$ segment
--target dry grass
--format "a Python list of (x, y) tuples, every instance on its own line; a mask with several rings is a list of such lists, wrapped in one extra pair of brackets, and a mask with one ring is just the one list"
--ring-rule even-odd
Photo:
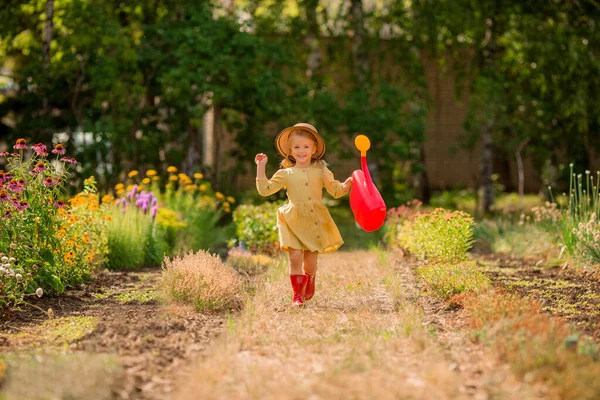
[(199, 251), (196, 253), (190, 252), (182, 257), (177, 255), (173, 260), (165, 259), (163, 266), (163, 273), (160, 283), (161, 290), (167, 302), (193, 305), (198, 311), (217, 311), (231, 309), (239, 309), (242, 303), (243, 284), (239, 275), (229, 266), (223, 264), (219, 257), (204, 251)]
[(243, 275), (250, 276), (255, 276), (264, 273), (268, 270), (276, 267), (282, 261), (262, 254), (253, 254), (250, 252), (237, 249), (233, 249), (229, 251), (226, 263)]
[(115, 358), (105, 355), (42, 353), (36, 354), (4, 355), (0, 362), (0, 383), (4, 380), (0, 394), (0, 398), (8, 400), (37, 399), (108, 399), (113, 398), (111, 392), (122, 369)]
[(514, 295), (489, 291), (483, 295), (465, 297), (463, 303), (468, 312), (474, 337), (492, 346), (500, 357), (510, 363), (516, 373), (530, 381), (541, 381), (547, 383), (551, 389), (550, 398), (561, 399), (600, 399), (600, 365), (597, 361), (598, 357), (598, 348), (590, 339), (571, 336), (567, 324), (560, 318), (549, 316), (543, 312), (539, 303), (535, 300)]
[(323, 398), (386, 399), (408, 398), (425, 399), (451, 399), (464, 397), (459, 390), (460, 382), (423, 324), (422, 311), (416, 304), (418, 293), (414, 287), (398, 278), (387, 264), (385, 255), (372, 252), (337, 253), (320, 257), (316, 296), (303, 308), (291, 307), (291, 291), (286, 264), (269, 270), (253, 298), (248, 301), (238, 320), (230, 320), (228, 331), (185, 380), (177, 398), (232, 399), (244, 398), (277, 399)]

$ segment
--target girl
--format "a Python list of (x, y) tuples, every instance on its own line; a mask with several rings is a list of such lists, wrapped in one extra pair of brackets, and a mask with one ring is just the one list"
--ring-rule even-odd
[(323, 187), (335, 198), (339, 198), (348, 192), (352, 185), (352, 176), (341, 183), (334, 179), (333, 173), (327, 168), (327, 163), (322, 159), (326, 149), (323, 139), (312, 125), (305, 123), (299, 123), (281, 131), (276, 138), (275, 142), (278, 153), (283, 157), (281, 167), (269, 181), (266, 177), (265, 169), (268, 158), (263, 152), (256, 155), (255, 160), (257, 167), (256, 186), (260, 195), (268, 196), (286, 187), (289, 202), (278, 209), (277, 222), (281, 249), (289, 252), (290, 276), (293, 292), (293, 305), (301, 305), (314, 295), (317, 266), (317, 257), (319, 253), (328, 253), (337, 250), (343, 243), (340, 233), (327, 209), (322, 203), (322, 191)]

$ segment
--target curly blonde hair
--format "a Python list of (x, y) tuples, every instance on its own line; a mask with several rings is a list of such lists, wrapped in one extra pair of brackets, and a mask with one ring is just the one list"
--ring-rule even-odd
[[(315, 146), (317, 146), (317, 141), (311, 132), (301, 129), (294, 129), (289, 135), (289, 139), (287, 143), (288, 148), (286, 150), (287, 156), (281, 161), (280, 166), (283, 168), (288, 168), (294, 166), (296, 163), (294, 159), (290, 156), (291, 150), (291, 138), (294, 136), (298, 136), (310, 139), (314, 142)], [(311, 166), (316, 166), (320, 168), (324, 168), (327, 166), (327, 162), (325, 160), (311, 159)]]

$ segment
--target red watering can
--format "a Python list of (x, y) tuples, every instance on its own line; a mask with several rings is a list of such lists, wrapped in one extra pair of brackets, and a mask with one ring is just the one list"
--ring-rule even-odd
[(353, 179), (353, 183), (350, 194), (350, 205), (356, 221), (361, 228), (368, 232), (374, 231), (380, 228), (384, 223), (386, 216), (386, 206), (383, 199), (371, 179), (366, 160), (366, 153), (370, 146), (370, 141), (365, 135), (358, 135), (355, 140), (355, 145), (361, 152), (361, 164), (362, 170), (355, 170), (352, 175)]

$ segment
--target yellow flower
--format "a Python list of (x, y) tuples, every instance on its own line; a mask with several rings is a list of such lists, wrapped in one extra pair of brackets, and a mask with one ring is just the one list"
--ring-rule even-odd
[(152, 169), (151, 169), (146, 172), (146, 176), (151, 177), (152, 177), (157, 175), (157, 171)]
[(185, 188), (186, 190), (187, 191), (194, 191), (197, 187), (197, 185), (192, 184), (188, 184), (188, 186), (187, 184)]
[(228, 208), (230, 207), (230, 203), (228, 202), (224, 202), (223, 205), (224, 208)]
[(161, 178), (157, 176), (153, 176), (152, 179), (153, 181), (157, 181)]
[(176, 173), (178, 169), (176, 169), (178, 168), (174, 166), (170, 166), (167, 168), (167, 172), (172, 173)]
[(134, 185), (130, 184), (124, 189), (127, 191), (131, 191)]
[(199, 179), (203, 179), (204, 175), (203, 177), (203, 174), (199, 173), (195, 173), (194, 176), (194, 178)]
[(139, 185), (137, 189), (137, 192), (140, 192), (146, 188), (142, 185)]
[(215, 195), (218, 199), (223, 200), (225, 199), (225, 196), (220, 192), (215, 192)]
[(128, 176), (131, 178), (137, 176), (139, 172), (137, 170), (133, 170), (129, 172)]
[(179, 173), (178, 175), (181, 180), (189, 179), (189, 177), (184, 173)]
[(169, 183), (165, 185), (165, 188), (169, 189), (173, 187), (173, 185)]
[(115, 198), (111, 195), (109, 194), (102, 197), (102, 203), (111, 203), (114, 199)]
[(171, 175), (169, 178), (170, 181), (177, 181), (179, 179), (177, 175)]
[(200, 184), (199, 190), (202, 191), (206, 191), (207, 187), (207, 185), (206, 184), (202, 184), (201, 186)]
[(116, 195), (118, 195), (118, 196), (124, 193), (125, 191), (124, 189), (120, 189), (116, 191)]
[(115, 190), (119, 190), (123, 188), (124, 188), (124, 184), (122, 183), (117, 183), (119, 184), (115, 185)]
[(151, 182), (151, 179), (146, 177), (146, 179), (145, 177), (142, 181), (143, 184), (147, 184)]
[(233, 204), (233, 203), (237, 202), (234, 200), (236, 199), (231, 196), (228, 196), (227, 199), (228, 202)]

